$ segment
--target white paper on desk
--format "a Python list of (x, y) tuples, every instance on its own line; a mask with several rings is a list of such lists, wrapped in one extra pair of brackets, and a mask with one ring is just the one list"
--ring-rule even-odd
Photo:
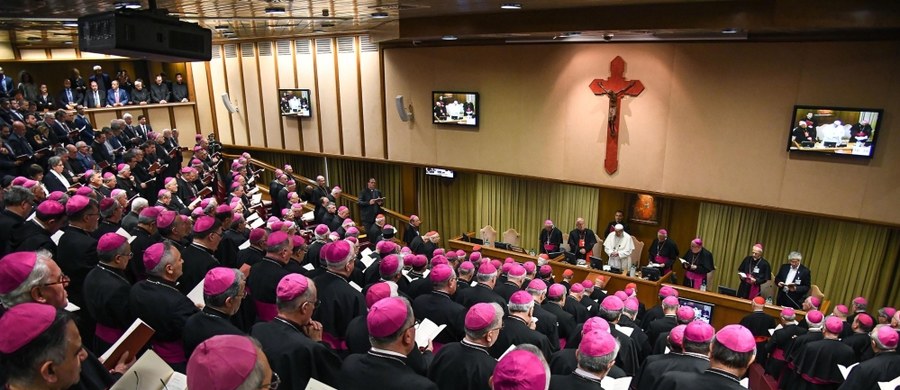
[(301, 216), (301, 220), (304, 221), (310, 221), (314, 220), (314, 212), (312, 211), (310, 211), (305, 213)]
[(251, 199), (251, 203), (256, 204), (256, 203), (260, 203), (262, 199), (262, 194), (257, 193), (257, 194), (252, 195)]
[(115, 233), (127, 239), (127, 240), (130, 244), (136, 237), (131, 235), (126, 231), (122, 228), (120, 227)]
[(99, 358), (100, 362), (105, 362), (122, 343), (142, 324), (148, 327), (150, 327), (139, 318), (134, 321), (118, 340), (107, 350)]
[(838, 364), (838, 368), (840, 371), (844, 379), (846, 379), (850, 373), (859, 363), (858, 362), (849, 366), (845, 366)]
[(52, 235), (51, 234), (51, 239), (54, 243), (54, 244), (58, 245), (61, 238), (64, 234), (66, 232), (62, 230), (59, 230)]
[(248, 217), (247, 218), (247, 222), (251, 222), (257, 220), (261, 219), (260, 218), (258, 213), (250, 213), (252, 214)]
[(305, 390), (336, 390), (336, 389), (313, 378), (310, 378)]
[(252, 175), (248, 181), (247, 180), (248, 184), (256, 182), (255, 181), (255, 179), (256, 175)]
[(371, 257), (365, 256), (364, 256), (359, 260), (364, 264), (365, 268), (369, 268), (376, 260), (376, 259)]
[(738, 272), (738, 274), (742, 279), (746, 279), (747, 278), (747, 274), (742, 272)]
[(374, 251), (370, 248), (367, 247), (361, 252), (363, 258), (364, 257), (370, 257), (373, 252)]
[(603, 265), (602, 268), (602, 270), (607, 272), (611, 271), (612, 267), (608, 265)]
[(629, 327), (625, 326), (621, 326), (617, 324), (615, 326), (616, 330), (617, 330), (622, 333), (629, 337), (631, 337), (632, 334), (634, 330), (634, 328)]
[(446, 324), (440, 325), (435, 324), (435, 323), (427, 318), (425, 318), (420, 322), (416, 328), (416, 342), (418, 346), (425, 347), (442, 331), (446, 328)]
[(255, 229), (260, 227), (264, 225), (265, 223), (266, 222), (261, 219), (257, 219), (253, 221), (250, 224), (251, 229)]
[(249, 195), (253, 195), (259, 192), (259, 187), (254, 186), (248, 193)]
[(200, 280), (200, 281), (186, 296), (196, 305), (205, 305), (203, 290), (204, 286), (204, 280)]
[(895, 390), (899, 385), (900, 387), (900, 376), (898, 376), (898, 377), (888, 382), (878, 382), (879, 389), (882, 390)]
[(64, 309), (65, 310), (69, 312), (75, 312), (81, 309), (80, 308), (80, 307), (76, 305), (69, 301)]
[[(132, 366), (109, 390), (161, 390), (165, 388), (169, 390), (186, 390), (186, 378), (173, 378), (177, 375), (183, 377), (183, 374), (177, 373), (152, 350), (147, 350)], [(180, 382), (182, 387), (177, 387)]]
[(308, 271), (313, 271), (315, 268), (312, 263), (308, 263), (302, 267), (304, 269)]
[(749, 388), (749, 378), (747, 377), (744, 378), (739, 381), (739, 383), (740, 385), (745, 388)]
[(499, 361), (505, 357), (509, 352), (513, 351), (516, 347), (515, 343), (514, 345), (513, 343), (497, 360)]
[(627, 390), (631, 383), (632, 379), (633, 378), (629, 376), (615, 379), (607, 376), (601, 380), (601, 387), (606, 390)]
[(353, 281), (351, 281), (350, 280), (349, 285), (355, 289), (360, 292), (362, 292), (362, 287), (361, 287)]
[(249, 240), (247, 240), (238, 246), (239, 250), (241, 250), (249, 248), (251, 244)]

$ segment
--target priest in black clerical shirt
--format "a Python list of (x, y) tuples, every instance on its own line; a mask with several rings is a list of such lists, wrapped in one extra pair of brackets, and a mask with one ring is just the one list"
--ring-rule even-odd
[(484, 262), (478, 269), (476, 275), (477, 286), (460, 291), (456, 295), (455, 300), (468, 309), (477, 303), (495, 302), (505, 307), (506, 303), (493, 289), (497, 281), (497, 269), (488, 262)]
[(878, 382), (888, 382), (900, 376), (900, 357), (896, 350), (900, 339), (896, 330), (887, 325), (877, 325), (870, 335), (874, 353), (872, 358), (862, 362), (852, 370), (839, 389), (844, 390), (862, 390), (878, 388)]
[(97, 246), (97, 257), (99, 262), (87, 275), (84, 282), (85, 309), (96, 319), (96, 325), (93, 351), (105, 351), (116, 342), (135, 319), (129, 306), (129, 300), (131, 285), (126, 278), (124, 271), (132, 257), (130, 245), (125, 237), (115, 233), (107, 233), (100, 237)]
[[(195, 222), (193, 228), (193, 242), (185, 248), (183, 255), (184, 259), (184, 269), (183, 274), (179, 281), (179, 290), (186, 294), (199, 284), (209, 270), (221, 265), (214, 255), (222, 236), (222, 225), (216, 218), (208, 216), (201, 216)], [(178, 218), (174, 211), (167, 211), (161, 213), (158, 222), (170, 218)]]
[[(99, 207), (97, 201), (81, 195), (75, 195), (66, 202), (66, 212), (69, 222), (69, 226), (63, 228), (64, 233), (58, 241), (58, 251), (54, 257), (64, 274), (68, 276), (71, 280), (67, 287), (69, 299), (76, 305), (82, 308), (85, 304), (83, 292), (85, 277), (97, 265), (97, 240), (92, 236), (92, 232), (97, 229), (99, 222)], [(93, 345), (95, 320), (89, 313), (83, 313), (76, 322), (82, 334), (82, 338), (87, 345)]]
[(825, 319), (824, 336), (822, 340), (814, 341), (803, 346), (794, 362), (795, 366), (795, 372), (801, 377), (794, 384), (793, 389), (810, 390), (835, 387), (845, 381), (840, 371), (836, 369), (837, 365), (848, 367), (857, 362), (852, 348), (838, 340), (843, 328), (843, 321), (839, 318), (830, 316)]
[(780, 317), (782, 327), (774, 331), (768, 342), (766, 344), (765, 349), (768, 356), (765, 366), (765, 373), (774, 378), (780, 378), (781, 373), (785, 366), (785, 352), (796, 337), (806, 333), (806, 329), (799, 326), (796, 320), (796, 314), (793, 308), (786, 307), (781, 310)]
[(751, 255), (745, 257), (739, 266), (737, 271), (740, 276), (740, 284), (738, 290), (738, 297), (746, 299), (752, 299), (759, 295), (760, 291), (760, 286), (770, 280), (771, 276), (771, 267), (766, 259), (762, 257), (763, 251), (763, 245), (758, 243), (752, 247)]
[(875, 324), (873, 319), (868, 313), (860, 313), (854, 320), (851, 326), (853, 333), (850, 335), (842, 338), (841, 341), (849, 346), (853, 349), (856, 360), (861, 362), (871, 358), (873, 354), (872, 343), (869, 334), (872, 330)]
[(592, 249), (597, 242), (597, 235), (590, 229), (585, 228), (585, 222), (583, 218), (578, 218), (576, 221), (576, 228), (569, 232), (568, 244), (570, 249), (575, 258), (591, 262), (589, 257), (593, 255)]
[(679, 307), (679, 303), (676, 297), (671, 296), (663, 299), (661, 306), (663, 313), (663, 317), (656, 319), (649, 323), (646, 332), (651, 345), (655, 345), (660, 335), (669, 331), (677, 325), (677, 320), (676, 315)]
[(660, 268), (660, 276), (664, 275), (672, 270), (673, 263), (679, 256), (679, 251), (676, 243), (672, 240), (668, 239), (668, 233), (666, 229), (659, 229), (657, 237), (648, 248), (649, 256), (648, 266)]
[(601, 330), (593, 330), (584, 334), (576, 352), (577, 360), (577, 367), (574, 372), (564, 375), (552, 375), (549, 390), (587, 389), (602, 390), (601, 381), (615, 364), (615, 359), (620, 346), (617, 340), (608, 332)]
[(543, 303), (546, 299), (547, 290), (547, 286), (541, 279), (535, 279), (530, 281), (525, 290), (532, 295), (535, 302), (534, 309), (532, 316), (538, 320), (536, 326), (535, 330), (547, 336), (551, 345), (551, 351), (555, 352), (560, 350), (559, 337), (559, 328), (556, 314), (551, 313), (543, 308)]
[(704, 389), (713, 389), (717, 390), (726, 389), (740, 390), (745, 388), (740, 384), (740, 380), (754, 361), (756, 343), (753, 336), (749, 330), (740, 325), (729, 325), (722, 328), (716, 335), (709, 350), (710, 368), (701, 374), (690, 372), (666, 372), (657, 383), (656, 388), (661, 390)]
[(313, 315), (313, 319), (321, 323), (323, 328), (323, 340), (336, 350), (346, 350), (345, 340), (348, 323), (357, 316), (367, 313), (364, 297), (360, 291), (350, 285), (349, 278), (355, 268), (356, 250), (350, 243), (344, 240), (340, 240), (327, 244), (322, 248), (321, 255), (327, 262), (327, 271), (313, 278), (318, 290), (321, 304)]
[(265, 321), (271, 320), (277, 315), (276, 298), (276, 291), (279, 281), (290, 272), (284, 268), (290, 260), (293, 242), (285, 232), (278, 231), (268, 235), (265, 245), (266, 253), (262, 260), (251, 266), (247, 282), (247, 286), (251, 293), (260, 320)]
[(535, 303), (531, 294), (525, 291), (518, 291), (512, 295), (507, 306), (509, 313), (504, 322), (504, 327), (500, 332), (497, 342), (490, 349), (491, 355), (498, 359), (511, 345), (527, 344), (531, 344), (537, 347), (543, 354), (547, 361), (552, 353), (549, 339), (543, 334), (536, 331), (532, 315), (533, 311), (533, 307)]
[(559, 229), (555, 227), (553, 221), (548, 219), (544, 223), (544, 229), (541, 230), (539, 237), (539, 245), (540, 253), (548, 253), (559, 251), (562, 243), (562, 233)]
[(808, 329), (807, 333), (795, 337), (785, 352), (785, 357), (786, 365), (782, 375), (779, 381), (779, 387), (785, 389), (791, 389), (805, 382), (796, 372), (796, 363), (807, 344), (824, 339), (824, 334), (823, 330), (824, 326), (825, 318), (821, 312), (817, 310), (813, 310), (806, 313), (805, 321), (808, 325)]
[(261, 342), (262, 348), (269, 360), (274, 371), (278, 372), (282, 381), (281, 387), (291, 390), (300, 390), (305, 389), (310, 379), (315, 379), (330, 386), (338, 386), (339, 376), (342, 360), (322, 342), (322, 325), (311, 319), (319, 301), (316, 287), (313, 281), (300, 274), (289, 274), (278, 281), (277, 290), (278, 314), (272, 321), (255, 324), (250, 334)]
[(433, 291), (429, 294), (425, 294), (416, 298), (412, 305), (417, 320), (422, 321), (427, 319), (438, 325), (446, 325), (445, 329), (435, 338), (436, 350), (438, 343), (445, 344), (461, 339), (464, 335), (463, 325), (466, 309), (461, 305), (453, 301), (451, 297), (456, 291), (457, 279), (454, 271), (449, 265), (441, 264), (434, 267), (428, 276), (433, 284)]
[(565, 348), (568, 341), (574, 340), (575, 337), (577, 324), (573, 315), (567, 312), (563, 308), (566, 300), (565, 287), (561, 284), (553, 284), (548, 288), (547, 295), (547, 299), (541, 305), (544, 310), (556, 316), (558, 327), (558, 335), (560, 348)]
[(472, 306), (465, 315), (465, 337), (460, 341), (445, 345), (436, 355), (428, 371), (428, 378), (435, 382), (441, 390), (490, 390), (488, 382), (497, 362), (489, 353), (489, 348), (496, 342), (500, 331), (503, 327), (503, 310), (497, 303), (480, 303)]
[(210, 269), (206, 274), (204, 280), (203, 293), (205, 306), (201, 311), (191, 316), (186, 322), (183, 337), (185, 354), (188, 359), (197, 346), (209, 338), (220, 335), (245, 335), (230, 322), (230, 317), (238, 311), (246, 294), (246, 287), (243, 274), (238, 269), (221, 267)]
[(355, 354), (348, 357), (343, 363), (338, 388), (349, 390), (359, 390), (382, 389), (386, 390), (419, 389), (429, 390), (438, 388), (436, 384), (427, 378), (416, 373), (407, 363), (407, 356), (416, 346), (415, 340), (416, 334), (414, 313), (408, 301), (400, 297), (388, 297), (375, 303), (367, 315), (367, 326), (372, 342), (372, 348), (365, 354)]
[(765, 346), (769, 339), (770, 335), (769, 330), (776, 327), (775, 319), (763, 311), (766, 303), (762, 296), (756, 296), (751, 302), (751, 306), (752, 312), (743, 317), (740, 324), (750, 330), (754, 336), (757, 343), (757, 354), (756, 361), (765, 366)]

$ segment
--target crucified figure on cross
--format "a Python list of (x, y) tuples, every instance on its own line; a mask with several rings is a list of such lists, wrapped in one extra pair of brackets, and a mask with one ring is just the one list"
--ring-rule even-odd
[(594, 94), (600, 96), (607, 96), (610, 100), (608, 117), (607, 150), (604, 166), (608, 174), (612, 174), (616, 172), (618, 167), (618, 141), (620, 113), (620, 104), (622, 99), (626, 96), (638, 96), (644, 89), (643, 84), (638, 80), (627, 80), (624, 78), (625, 62), (621, 57), (617, 56), (610, 62), (610, 77), (607, 79), (596, 79), (591, 82), (590, 87)]

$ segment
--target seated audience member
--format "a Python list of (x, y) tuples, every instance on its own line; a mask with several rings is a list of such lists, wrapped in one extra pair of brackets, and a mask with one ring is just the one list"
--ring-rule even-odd
[(509, 313), (504, 322), (504, 328), (500, 331), (497, 342), (491, 347), (490, 351), (492, 356), (499, 358), (511, 345), (530, 344), (538, 347), (545, 359), (549, 359), (552, 352), (549, 340), (545, 335), (540, 333), (535, 330), (535, 325), (532, 318), (533, 308), (535, 303), (531, 294), (525, 291), (518, 291), (512, 295), (507, 306)]
[(465, 335), (461, 341), (445, 345), (436, 355), (428, 371), (428, 377), (437, 384), (440, 389), (487, 389), (489, 381), (497, 362), (489, 353), (489, 349), (496, 341), (500, 330), (503, 326), (503, 309), (495, 303), (480, 303), (472, 306), (466, 314), (464, 319)]
[(900, 375), (900, 356), (896, 351), (900, 338), (896, 330), (887, 325), (877, 325), (869, 335), (872, 341), (872, 347), (875, 354), (872, 358), (862, 362), (852, 370), (839, 389), (873, 389), (878, 388), (880, 382), (889, 382)]
[(549, 390), (563, 390), (576, 388), (581, 389), (593, 389), (602, 390), (601, 381), (613, 367), (615, 363), (615, 358), (619, 348), (619, 343), (610, 333), (600, 330), (593, 330), (583, 335), (581, 343), (576, 351), (577, 361), (577, 367), (574, 372), (566, 375), (552, 375)]
[(186, 320), (183, 334), (185, 355), (189, 358), (200, 343), (215, 336), (222, 335), (244, 335), (241, 331), (231, 323), (230, 319), (240, 308), (246, 293), (246, 287), (243, 273), (236, 269), (223, 267), (217, 267), (208, 271), (203, 280), (203, 293), (205, 305), (201, 311), (196, 313)]
[(709, 354), (710, 368), (703, 373), (683, 372), (670, 371), (663, 375), (658, 382), (657, 389), (714, 389), (718, 390), (725, 389), (740, 390), (744, 388), (739, 382), (753, 362), (756, 354), (756, 345), (752, 332), (740, 325), (728, 325), (721, 329), (713, 339)]
[(549, 389), (551, 376), (548, 365), (539, 348), (529, 344), (519, 345), (497, 362), (491, 379), (491, 389), (500, 390)]
[(793, 361), (795, 373), (800, 377), (795, 383), (793, 388), (800, 389), (817, 389), (840, 385), (844, 380), (840, 371), (836, 369), (837, 365), (849, 366), (857, 362), (853, 349), (839, 340), (839, 336), (843, 329), (843, 321), (836, 317), (830, 316), (825, 319), (824, 336), (822, 340), (810, 342), (800, 348), (797, 358)]
[(781, 310), (780, 316), (782, 328), (776, 329), (767, 343), (765, 349), (768, 356), (765, 366), (765, 373), (775, 378), (780, 378), (781, 373), (785, 366), (785, 352), (793, 341), (794, 338), (805, 333), (807, 330), (799, 326), (796, 320), (796, 315), (793, 308), (786, 307)]
[(679, 327), (675, 327), (669, 335), (670, 340), (677, 345), (679, 333), (680, 333), (683, 353), (673, 353), (662, 355), (653, 355), (664, 357), (647, 360), (639, 373), (632, 382), (632, 388), (643, 390), (656, 389), (664, 376), (669, 372), (673, 372), (695, 375), (700, 375), (710, 368), (710, 360), (709, 356), (710, 347), (715, 331), (712, 326), (702, 321), (696, 320), (686, 325), (681, 332), (675, 330)]
[(220, 335), (211, 338), (200, 344), (190, 358), (187, 364), (187, 386), (191, 389), (220, 390), (251, 389), (273, 389), (279, 387), (280, 381), (278, 374), (271, 369), (269, 362), (257, 341), (247, 336), (233, 335)]

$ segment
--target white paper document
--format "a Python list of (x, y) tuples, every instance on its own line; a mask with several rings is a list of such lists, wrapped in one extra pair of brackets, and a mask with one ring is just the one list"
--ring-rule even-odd
[(631, 376), (614, 379), (610, 377), (606, 376), (601, 381), (601, 385), (604, 390), (627, 390), (631, 384), (632, 378)]
[(738, 274), (742, 279), (746, 279), (747, 278), (747, 274), (742, 272), (738, 272)]
[(302, 266), (302, 268), (308, 271), (313, 271), (315, 268), (312, 263), (307, 263), (306, 265)]
[(122, 228), (119, 228), (115, 233), (127, 239), (127, 240), (130, 244), (136, 237), (131, 235), (126, 231)]
[(54, 244), (58, 245), (61, 238), (64, 234), (65, 232), (62, 230), (58, 230), (57, 232), (52, 235), (51, 234), (51, 239), (54, 243)]
[(849, 366), (845, 366), (838, 364), (838, 368), (840, 371), (845, 380), (855, 366), (856, 366), (860, 363), (856, 363), (854, 364)]
[(888, 382), (878, 382), (879, 389), (882, 390), (895, 390), (899, 385), (900, 387), (900, 376), (898, 376), (898, 377)]
[(259, 214), (254, 212), (248, 217), (247, 218), (247, 222), (251, 222), (260, 219)]
[(250, 223), (250, 227), (251, 229), (255, 229), (260, 227), (264, 225), (265, 223), (266, 222), (261, 219), (257, 219), (251, 222)]
[(509, 352), (513, 351), (516, 347), (515, 343), (514, 345), (513, 343), (497, 360), (499, 361), (500, 360), (504, 358)]
[(319, 381), (314, 378), (310, 378), (305, 390), (334, 390), (336, 389), (332, 387)]
[(362, 250), (361, 255), (362, 253), (362, 257), (370, 257), (373, 252), (373, 250), (367, 247), (366, 248)]
[(134, 364), (110, 389), (115, 390), (186, 390), (187, 386), (186, 377), (182, 374), (176, 372), (166, 363), (152, 350), (148, 350)]
[(314, 220), (314, 212), (312, 211), (308, 211), (310, 212), (305, 213), (301, 216), (301, 220), (304, 221), (310, 221)]
[(418, 346), (423, 347), (427, 346), (440, 332), (446, 328), (446, 324), (438, 325), (426, 318), (420, 322), (416, 328), (416, 342)]
[(257, 194), (252, 195), (251, 200), (251, 204), (256, 204), (261, 202), (262, 200), (262, 194), (257, 193)]
[(349, 285), (355, 289), (360, 292), (362, 292), (362, 287), (359, 286), (359, 285), (352, 281), (351, 282), (350, 280)]
[(69, 301), (64, 309), (65, 310), (69, 312), (75, 312), (81, 309), (80, 308), (80, 307), (76, 305)]
[(634, 330), (634, 328), (623, 326), (616, 324), (615, 329), (629, 337), (630, 337)]
[(359, 260), (364, 264), (365, 268), (369, 268), (377, 259), (376, 255), (375, 258), (367, 256), (364, 256)]
[(205, 305), (204, 297), (203, 296), (204, 280), (200, 280), (200, 281), (186, 296), (196, 305), (201, 305), (201, 306)]
[(251, 244), (249, 240), (246, 241), (239, 245), (238, 249), (241, 250), (243, 250), (249, 248)]

